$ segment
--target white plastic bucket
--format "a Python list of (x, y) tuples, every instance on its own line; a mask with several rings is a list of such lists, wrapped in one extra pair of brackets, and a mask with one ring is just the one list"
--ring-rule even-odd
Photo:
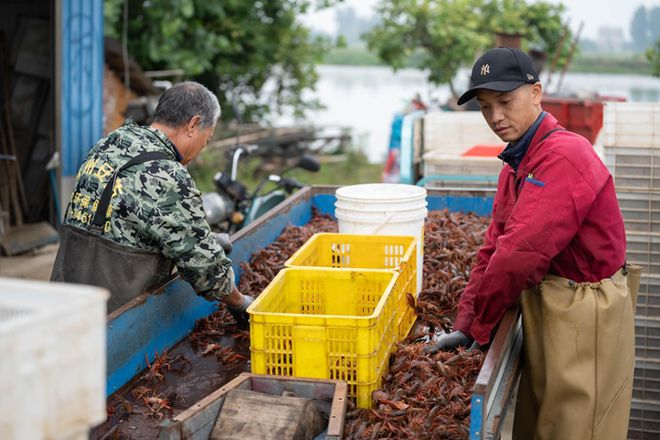
[(417, 291), (421, 291), (423, 270), (424, 240), (424, 222), (427, 215), (426, 189), (412, 185), (394, 184), (365, 184), (341, 187), (336, 192), (335, 215), (338, 219), (339, 233), (350, 234), (377, 235), (399, 235), (414, 236), (418, 238), (417, 273)]

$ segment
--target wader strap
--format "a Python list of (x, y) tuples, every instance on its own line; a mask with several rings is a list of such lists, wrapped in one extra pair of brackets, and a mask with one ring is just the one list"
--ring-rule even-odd
[(126, 162), (126, 163), (115, 171), (105, 187), (94, 215), (94, 218), (92, 224), (89, 229), (98, 234), (102, 234), (107, 218), (107, 210), (112, 197), (114, 186), (119, 173), (128, 168), (134, 165), (154, 160), (171, 160), (168, 155), (162, 152), (144, 152)]
[[(548, 132), (541, 138), (539, 142), (541, 142), (547, 138), (552, 134), (555, 132), (560, 131), (565, 131), (565, 129), (560, 127), (556, 127), (558, 128), (553, 129)], [(514, 182), (517, 193), (518, 194), (519, 194), (521, 185), (524, 180), (522, 176), (521, 178), (516, 178)]]
[(565, 131), (565, 129), (560, 127), (553, 129), (546, 133), (540, 140), (541, 141), (545, 140), (547, 138), (552, 134), (555, 132), (560, 131)]

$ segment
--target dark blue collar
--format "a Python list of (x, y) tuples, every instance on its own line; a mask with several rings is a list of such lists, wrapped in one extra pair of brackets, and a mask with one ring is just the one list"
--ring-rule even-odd
[(525, 133), (518, 141), (510, 143), (507, 146), (498, 157), (500, 159), (508, 164), (516, 171), (523, 159), (536, 132), (548, 112), (542, 111), (535, 121)]
[(173, 147), (177, 163), (178, 162), (182, 162), (183, 158), (176, 146), (173, 142), (171, 142), (172, 146)]

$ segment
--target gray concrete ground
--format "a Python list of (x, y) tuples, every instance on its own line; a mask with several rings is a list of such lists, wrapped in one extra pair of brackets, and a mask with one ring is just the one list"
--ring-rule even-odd
[(9, 257), (0, 257), (0, 277), (23, 278), (23, 279), (42, 280), (46, 281), (50, 279), (50, 276), (58, 248), (58, 244), (51, 244), (22, 255)]

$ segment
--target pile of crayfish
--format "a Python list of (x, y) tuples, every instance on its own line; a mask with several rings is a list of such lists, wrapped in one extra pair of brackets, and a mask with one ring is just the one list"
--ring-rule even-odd
[[(417, 341), (423, 333), (414, 333), (399, 343), (390, 360), (390, 366), (380, 389), (374, 392), (372, 409), (364, 410), (350, 407), (346, 419), (344, 437), (350, 439), (465, 439), (468, 435), (471, 389), (485, 356), (480, 350), (470, 351), (440, 352), (434, 355), (424, 354), (423, 343)], [(489, 220), (472, 214), (452, 213), (445, 211), (430, 211), (425, 225), (423, 285), (416, 306), (420, 322), (416, 327), (425, 333), (451, 329), (460, 295), (467, 284), (474, 261)], [(316, 232), (337, 232), (337, 224), (331, 217), (315, 213), (310, 223), (302, 227), (288, 226), (274, 243), (256, 251), (249, 263), (240, 263), (243, 271), (238, 288), (242, 293), (255, 297), (261, 293), (284, 266), (285, 262)], [(140, 412), (157, 422), (178, 412), (172, 408), (182, 398), (175, 393), (164, 395), (157, 392), (165, 374), (172, 371), (185, 376), (192, 364), (182, 355), (171, 356), (165, 352), (157, 356), (131, 390), (133, 402), (117, 397), (118, 405), (109, 405), (109, 413), (116, 411), (128, 414)], [(247, 360), (245, 355), (220, 344), (219, 339), (227, 334), (246, 345), (250, 334), (238, 330), (231, 316), (221, 304), (215, 313), (197, 321), (188, 340), (196, 356), (213, 357), (229, 369), (241, 367)], [(117, 430), (111, 438), (123, 438)]]
[(417, 304), (417, 311), (420, 321), (416, 327), (425, 330), (412, 335), (398, 344), (395, 352), (391, 355), (389, 371), (383, 380), (382, 388), (374, 392), (372, 409), (366, 410), (351, 408), (348, 413), (344, 432), (346, 439), (468, 439), (471, 391), (485, 356), (481, 350), (468, 351), (460, 348), (455, 352), (439, 352), (434, 355), (427, 355), (423, 350), (424, 343), (419, 341), (419, 337), (434, 331), (450, 330), (456, 313), (456, 307), (467, 282), (489, 220), (472, 214), (452, 213), (445, 211), (430, 211), (425, 224), (424, 244), (425, 248), (423, 284)]

